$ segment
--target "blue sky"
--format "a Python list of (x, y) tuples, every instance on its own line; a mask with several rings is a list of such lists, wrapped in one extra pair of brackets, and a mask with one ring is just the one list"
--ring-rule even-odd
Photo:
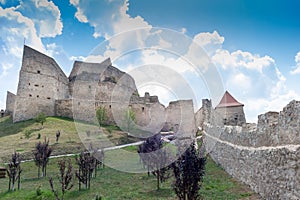
[[(138, 87), (142, 93), (147, 90), (152, 94), (157, 94), (162, 102), (166, 104), (175, 98), (193, 98), (196, 106), (200, 107), (202, 98), (210, 98), (211, 91), (205, 85), (205, 80), (212, 77), (201, 78), (189, 63), (197, 65), (197, 60), (192, 60), (203, 52), (191, 44), (196, 44), (202, 48), (219, 73), (221, 80), (216, 83), (222, 85), (222, 91), (227, 90), (241, 102), (245, 104), (245, 112), (248, 121), (255, 122), (258, 114), (268, 111), (279, 111), (292, 99), (300, 99), (300, 88), (298, 84), (300, 75), (300, 1), (294, 0), (281, 1), (237, 0), (218, 0), (214, 1), (204, 0), (166, 0), (162, 1), (154, 0), (149, 1), (133, 0), (108, 0), (90, 1), (86, 0), (54, 1), (38, 0), (16, 1), (0, 0), (0, 78), (1, 82), (0, 93), (0, 108), (5, 108), (6, 90), (16, 93), (18, 76), (20, 70), (24, 37), (26, 44), (54, 58), (68, 76), (74, 60), (84, 60), (96, 62), (100, 62), (107, 57), (112, 57), (114, 65), (133, 75), (139, 76), (139, 69), (148, 70), (147, 66), (152, 65), (156, 72), (164, 75), (173, 74), (173, 79), (169, 77), (164, 80), (154, 79), (153, 83), (140, 81)], [(153, 47), (149, 51), (145, 49), (124, 55), (125, 51), (133, 48), (146, 46)], [(175, 52), (181, 55), (172, 54), (157, 49), (160, 48)], [(146, 31), (131, 31), (142, 27)], [(162, 27), (164, 31), (160, 32), (156, 27)], [(220, 99), (214, 97), (215, 104)], [(184, 35), (189, 38), (185, 42)]]

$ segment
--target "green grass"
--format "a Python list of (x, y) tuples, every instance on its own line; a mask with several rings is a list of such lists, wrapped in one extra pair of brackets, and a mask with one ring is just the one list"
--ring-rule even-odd
[[(45, 137), (49, 138), (51, 146), (55, 149), (55, 154), (70, 153), (80, 152), (84, 147), (81, 142), (87, 140), (103, 141), (105, 137), (96, 133), (100, 128), (92, 124), (80, 123), (75, 126), (73, 120), (65, 118), (48, 117), (43, 129), (42, 130), (40, 125), (31, 120), (26, 121), (13, 124), (10, 117), (0, 118), (0, 166), (15, 150), (28, 158), (32, 157), (32, 150), (35, 144), (40, 140), (36, 139), (39, 132), (41, 135), (41, 141)], [(86, 190), (78, 191), (78, 187), (77, 182), (74, 182), (74, 187), (65, 195), (65, 199), (95, 199), (96, 195), (104, 197), (104, 199), (177, 199), (171, 187), (172, 179), (167, 180), (167, 182), (163, 183), (160, 191), (156, 191), (156, 178), (152, 176), (148, 177), (146, 173), (130, 173), (122, 172), (106, 166), (104, 169), (99, 169), (97, 177), (92, 180), (91, 186), (90, 190)], [(206, 168), (206, 174), (200, 193), (204, 199), (256, 199), (257, 196), (247, 187), (233, 179), (208, 157)], [(0, 179), (0, 199), (55, 199), (50, 189), (48, 178), (37, 179), (37, 168), (33, 162), (22, 163), (22, 182), (20, 191), (12, 192), (7, 192), (8, 183), (8, 179)], [(131, 146), (119, 150), (115, 150), (106, 152), (106, 163), (115, 168), (124, 169), (128, 168), (134, 171), (142, 171), (137, 152), (137, 146)], [(110, 140), (117, 142), (125, 135), (118, 127), (112, 126), (107, 126), (103, 128), (105, 134), (109, 134), (108, 129), (112, 130), (112, 136)], [(57, 163), (58, 159), (50, 159), (47, 171), (48, 176), (53, 176), (57, 187), (58, 179), (57, 181), (58, 170)], [(58, 143), (55, 142), (55, 134), (57, 130), (61, 130), (61, 136)], [(24, 130), (32, 131), (28, 140), (24, 136)], [(42, 194), (38, 197), (35, 190), (40, 187)], [(88, 129), (91, 133), (90, 137), (85, 136)], [(79, 138), (78, 132), (82, 134), (83, 139)], [(75, 159), (72, 156), (73, 164)], [(75, 170), (78, 168), (74, 165)]]
[[(46, 138), (50, 140), (50, 144), (54, 149), (53, 155), (58, 155), (72, 153), (78, 153), (86, 148), (84, 146), (89, 146), (92, 141), (97, 146), (103, 148), (115, 144), (120, 144), (133, 141), (131, 138), (127, 139), (126, 134), (121, 131), (118, 126), (107, 126), (100, 130), (98, 126), (89, 123), (79, 122), (74, 123), (72, 119), (57, 117), (48, 117), (43, 129), (40, 124), (34, 122), (34, 120), (28, 120), (23, 122), (13, 123), (11, 117), (5, 117), (0, 119), (0, 163), (7, 162), (11, 155), (16, 150), (22, 154), (23, 159), (32, 159), (32, 150), (38, 141), (42, 141)], [(56, 133), (59, 129), (61, 133), (58, 143), (56, 143)], [(39, 140), (38, 137), (39, 133), (41, 135)], [(90, 134), (86, 134), (89, 130)]]
[(249, 188), (238, 182), (227, 174), (222, 168), (214, 163), (211, 158), (208, 158), (206, 166), (206, 175), (204, 178), (204, 183), (202, 188), (200, 192), (205, 198), (206, 199), (214, 200), (217, 199), (224, 199), (225, 196), (227, 200), (233, 199), (239, 199), (251, 196), (253, 195), (253, 193)]
[[(163, 183), (161, 190), (157, 191), (156, 188), (156, 178), (152, 174), (149, 178), (146, 173), (128, 173), (115, 170), (106, 166), (107, 167), (98, 169), (97, 177), (92, 179), (90, 189), (78, 191), (78, 186), (76, 180), (74, 183), (74, 187), (65, 194), (65, 199), (95, 199), (96, 195), (102, 196), (105, 199), (161, 199), (177, 199), (176, 196), (171, 187), (173, 179), (172, 178)], [(200, 192), (203, 199), (226, 199), (230, 200), (247, 198), (251, 197), (255, 199), (256, 195), (245, 186), (236, 181), (227, 174), (208, 157), (206, 168), (206, 174), (202, 188)], [(23, 168), (21, 190), (13, 192), (7, 192), (8, 179), (0, 179), (0, 199), (6, 200), (11, 199), (54, 199), (54, 197), (50, 190), (50, 186), (47, 178), (43, 178), (37, 179), (37, 168), (33, 162), (22, 163), (22, 170)], [(58, 170), (57, 163), (58, 159), (51, 159), (47, 171), (47, 175), (53, 177), (56, 184), (56, 188), (58, 188), (57, 181)], [(39, 186), (43, 194), (40, 196), (36, 196), (36, 191)], [(122, 154), (114, 154), (115, 161), (124, 156), (123, 154)], [(131, 152), (133, 152), (133, 148), (126, 147), (124, 150)], [(133, 160), (135, 167), (139, 166), (138, 160)], [(76, 171), (77, 166), (73, 165)], [(74, 162), (74, 158), (72, 158), (73, 164)], [(109, 152), (113, 154), (113, 151)]]

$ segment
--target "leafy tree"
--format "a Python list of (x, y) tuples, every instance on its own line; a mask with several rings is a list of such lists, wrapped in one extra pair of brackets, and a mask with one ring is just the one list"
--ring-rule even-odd
[(170, 177), (169, 169), (170, 169), (169, 165), (171, 156), (170, 155), (163, 147), (163, 144), (160, 133), (153, 136), (148, 138), (147, 138), (145, 142), (139, 146), (138, 151), (142, 163), (147, 167), (148, 171), (148, 176), (152, 170), (152, 174), (156, 176), (157, 180), (157, 190), (161, 189), (160, 188), (160, 183), (164, 182), (166, 179)]
[(18, 189), (20, 189), (20, 179), (22, 170), (21, 167), (21, 159), (20, 154), (15, 152), (12, 156), (11, 160), (8, 165), (7, 172), (9, 179), (9, 188), (8, 190), (14, 191), (15, 189), (15, 182), (18, 181)]
[(40, 168), (42, 168), (42, 177), (46, 176), (46, 170), (49, 159), (53, 150), (49, 145), (49, 140), (46, 140), (46, 137), (45, 140), (42, 144), (40, 141), (36, 144), (34, 151), (33, 149), (33, 152), (35, 164), (38, 166), (38, 177), (40, 177)]
[(181, 200), (195, 200), (200, 198), (199, 193), (201, 186), (201, 182), (203, 181), (203, 177), (205, 173), (205, 169), (206, 158), (198, 153), (193, 142), (188, 149), (181, 155), (177, 161), (172, 164), (172, 167), (175, 178), (175, 181), (173, 185), (173, 188), (177, 196)]
[(35, 122), (40, 123), (42, 126), (43, 129), (43, 125), (46, 121), (46, 115), (42, 112), (40, 113), (34, 118)]
[(78, 156), (80, 157), (76, 157), (76, 162), (79, 168), (77, 172), (75, 174), (78, 180), (79, 190), (81, 189), (81, 183), (84, 184), (86, 190), (90, 188), (90, 182), (93, 172), (95, 169), (96, 163), (95, 165), (96, 159), (88, 152), (83, 152)]
[(125, 129), (128, 133), (134, 128), (136, 120), (135, 113), (130, 106), (126, 111), (124, 117), (124, 125), (123, 125)]
[(103, 108), (102, 106), (98, 108), (96, 112), (96, 117), (100, 126), (102, 126), (106, 124), (107, 118), (107, 114), (106, 109), (103, 105)]
[(54, 189), (54, 186), (52, 177), (49, 178), (49, 181), (51, 189), (56, 198), (56, 200), (62, 200), (64, 199), (64, 194), (65, 196), (66, 191), (70, 190), (73, 186), (72, 182), (73, 178), (73, 169), (72, 164), (70, 159), (69, 158), (67, 162), (65, 159), (58, 161), (59, 170), (60, 172), (60, 176), (58, 177), (61, 187), (62, 195), (61, 199), (60, 199), (58, 195), (58, 191)]

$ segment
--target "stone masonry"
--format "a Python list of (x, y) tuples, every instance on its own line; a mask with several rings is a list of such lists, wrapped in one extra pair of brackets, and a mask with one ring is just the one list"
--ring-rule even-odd
[(219, 164), (230, 174), (234, 177), (247, 184), (256, 192), (260, 194), (265, 199), (300, 199), (300, 139), (299, 135), (300, 131), (300, 101), (292, 101), (280, 112), (268, 112), (258, 116), (258, 124), (245, 124), (242, 126), (221, 126), (213, 124), (214, 119), (204, 123), (204, 143), (207, 151), (215, 161)]
[(42, 112), (49, 116), (58, 116), (72, 118), (75, 120), (94, 122), (96, 119), (95, 111), (100, 107), (104, 107), (108, 115), (107, 123), (120, 125), (127, 109), (131, 107), (136, 116), (136, 125), (145, 131), (158, 132), (168, 123), (168, 130), (175, 130), (191, 134), (195, 130), (194, 111), (192, 100), (171, 102), (168, 108), (161, 104), (157, 96), (151, 96), (147, 92), (143, 98), (139, 95), (133, 78), (127, 74), (112, 66), (112, 64), (109, 58), (101, 63), (91, 63), (75, 61), (69, 77), (66, 76), (54, 59), (35, 50), (27, 46), (24, 46), (23, 57), (19, 78), (18, 88), (16, 96), (8, 91), (6, 106), (6, 111), (12, 115), (14, 122), (22, 121), (34, 118), (38, 113)]

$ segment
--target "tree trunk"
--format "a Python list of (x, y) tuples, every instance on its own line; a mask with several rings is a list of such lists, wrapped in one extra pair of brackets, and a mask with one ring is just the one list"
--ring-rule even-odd
[(46, 166), (45, 164), (44, 173), (45, 178), (46, 176), (47, 164)]
[(44, 166), (42, 166), (42, 177), (44, 177)]
[(160, 180), (159, 182), (160, 176), (160, 170), (157, 170), (157, 190), (161, 189), (160, 188)]
[(40, 166), (38, 166), (38, 178), (40, 178)]
[(9, 186), (8, 191), (12, 190), (11, 189), (11, 177), (9, 177)]
[(18, 190), (20, 190), (20, 174), (19, 172), (18, 183)]

